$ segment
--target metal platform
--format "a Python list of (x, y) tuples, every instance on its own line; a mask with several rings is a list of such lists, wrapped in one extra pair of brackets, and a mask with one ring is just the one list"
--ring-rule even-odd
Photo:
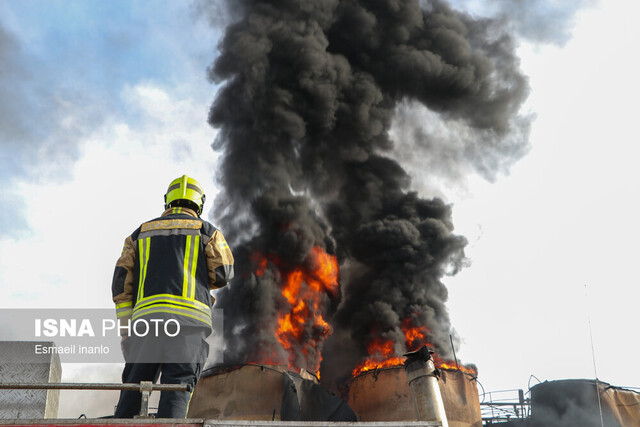
[(57, 427), (82, 426), (87, 427), (129, 427), (138, 425), (148, 427), (244, 427), (255, 426), (288, 427), (301, 426), (299, 427), (346, 426), (369, 427), (394, 427), (398, 426), (417, 427), (441, 427), (442, 423), (438, 421), (434, 422), (403, 421), (393, 422), (315, 422), (293, 421), (229, 421), (193, 419), (107, 419), (97, 418), (99, 419), (74, 419), (0, 420), (0, 426), (4, 425), (16, 427), (24, 426)]

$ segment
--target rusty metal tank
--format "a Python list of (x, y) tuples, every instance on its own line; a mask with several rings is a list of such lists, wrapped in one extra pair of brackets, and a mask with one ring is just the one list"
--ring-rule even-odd
[(187, 418), (195, 418), (233, 420), (281, 420), (281, 414), (283, 387), (282, 368), (259, 365), (238, 365), (236, 366), (224, 366), (205, 371), (196, 385), (189, 407)]
[(336, 396), (318, 384), (317, 378), (304, 371), (298, 373), (289, 371), (283, 366), (246, 364), (248, 365), (221, 366), (205, 371), (196, 386), (189, 406), (188, 417), (218, 420), (295, 421), (356, 421), (356, 415), (341, 398)]
[[(417, 420), (406, 372), (402, 366), (398, 366), (368, 371), (352, 379), (348, 386), (348, 391), (345, 399), (349, 405), (356, 413), (359, 421), (413, 421)], [(468, 375), (456, 370), (441, 370), (439, 385), (448, 421), (449, 427), (482, 427), (482, 422), (479, 399), (475, 380)]]

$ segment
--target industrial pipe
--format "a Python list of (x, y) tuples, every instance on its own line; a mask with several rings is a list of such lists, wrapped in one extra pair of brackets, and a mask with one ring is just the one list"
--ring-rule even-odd
[(424, 346), (418, 350), (404, 355), (407, 359), (404, 363), (418, 421), (440, 421), (443, 427), (448, 427), (448, 423), (438, 382), (438, 371), (435, 367), (433, 360), (427, 347)]

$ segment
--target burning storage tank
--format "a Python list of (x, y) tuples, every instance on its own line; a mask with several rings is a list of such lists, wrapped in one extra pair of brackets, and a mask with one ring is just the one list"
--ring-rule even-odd
[[(406, 355), (410, 357), (403, 366), (394, 366), (364, 371), (353, 378), (346, 387), (346, 400), (356, 413), (360, 421), (416, 421), (425, 420), (425, 415), (438, 418), (437, 411), (444, 411), (449, 427), (482, 427), (482, 422), (478, 392), (476, 386), (476, 376), (458, 369), (436, 369), (434, 373), (433, 384), (437, 384), (437, 390), (421, 389), (413, 386), (412, 379), (416, 377), (411, 358), (418, 353), (426, 351), (426, 346), (420, 350)], [(442, 408), (427, 408), (441, 404)], [(423, 411), (434, 411), (436, 414), (427, 414)]]
[[(411, 184), (411, 176), (397, 160), (399, 147), (434, 147), (419, 154), (430, 165), (425, 171), (476, 169), (491, 176), (494, 171), (487, 165), (506, 165), (526, 152), (529, 118), (519, 112), (528, 92), (528, 83), (519, 68), (515, 45), (499, 21), (477, 20), (438, 1), (286, 1), (227, 1), (237, 15), (218, 46), (220, 53), (209, 69), (209, 78), (221, 85), (209, 112), (208, 122), (218, 130), (214, 147), (222, 153), (216, 175), (220, 188), (213, 213), (235, 255), (236, 279), (216, 294), (216, 308), (224, 309), (225, 361), (232, 364), (283, 364), (296, 371), (319, 373), (332, 388), (344, 381), (378, 342), (391, 342), (391, 351), (396, 357), (427, 343), (443, 358), (451, 359), (449, 340), (452, 328), (446, 304), (449, 295), (442, 279), (464, 267), (466, 239), (453, 231), (452, 206), (439, 198), (423, 198)], [(435, 135), (413, 122), (398, 139), (392, 133), (393, 119), (412, 106), (426, 110)], [(417, 336), (407, 336), (406, 331), (418, 331)], [(449, 128), (443, 135), (434, 130)]]
[(254, 365), (247, 364), (232, 366), (219, 366), (205, 371), (195, 389), (189, 408), (188, 417), (222, 420), (254, 420), (356, 421), (356, 416), (345, 402), (318, 384), (317, 378), (306, 372), (296, 373), (289, 371), (283, 366)]
[[(403, 367), (397, 366), (368, 371), (352, 379), (348, 386), (347, 402), (357, 414), (360, 421), (418, 421), (412, 400), (411, 391), (407, 381), (407, 375)], [(441, 370), (440, 378), (438, 382), (449, 426), (454, 427), (481, 427), (482, 423), (479, 399), (475, 379), (469, 375), (457, 370)]]
[[(397, 366), (368, 370), (357, 375), (341, 387), (341, 398), (328, 391), (316, 377), (304, 371), (297, 373), (289, 371), (283, 366), (247, 365), (219, 366), (205, 371), (195, 389), (188, 413), (188, 417), (225, 420), (380, 421), (423, 421), (448, 420), (449, 427), (478, 427), (482, 426), (478, 394), (474, 376), (459, 370), (439, 370), (437, 378), (438, 399), (425, 395), (419, 396), (420, 391), (412, 390), (409, 377), (403, 366)], [(434, 414), (436, 418), (425, 418), (420, 407), (415, 406), (414, 400), (421, 398), (430, 400), (424, 406), (428, 412), (431, 401), (441, 400), (443, 414)]]
[[(489, 175), (495, 172), (486, 165), (506, 165), (526, 152), (530, 119), (519, 112), (528, 92), (527, 80), (520, 70), (514, 44), (499, 21), (477, 20), (439, 0), (373, 1), (294, 0), (287, 2), (229, 0), (237, 20), (227, 27), (219, 46), (220, 53), (209, 69), (209, 79), (221, 84), (207, 121), (218, 130), (214, 147), (221, 153), (214, 215), (234, 252), (236, 279), (216, 294), (216, 308), (224, 309), (224, 362), (242, 368), (216, 371), (199, 382), (193, 405), (198, 406), (209, 384), (233, 382), (238, 402), (251, 401), (261, 407), (261, 420), (287, 416), (279, 408), (288, 392), (282, 381), (299, 381), (291, 372), (309, 371), (334, 390), (350, 381), (355, 390), (370, 374), (351, 380), (367, 370), (402, 365), (402, 354), (428, 344), (443, 360), (435, 359), (436, 367), (454, 358), (449, 343), (453, 330), (446, 305), (448, 294), (442, 279), (464, 267), (466, 239), (454, 233), (452, 206), (439, 198), (425, 199), (411, 185), (411, 177), (396, 160), (398, 146), (419, 147), (418, 141), (393, 141), (392, 128), (394, 117), (413, 105), (428, 110), (435, 129), (450, 127), (455, 135), (425, 132), (416, 122), (405, 131), (434, 149), (421, 153), (430, 165), (440, 163), (442, 153), (447, 153), (447, 170), (467, 170), (469, 166)], [(209, 408), (220, 417), (245, 417), (231, 402), (226, 407)], [(313, 381), (302, 379), (296, 393), (303, 414), (302, 389), (321, 387)], [(255, 402), (258, 385), (261, 395), (281, 396), (270, 402)], [(257, 369), (251, 364), (285, 366), (282, 370)]]
[(188, 412), (187, 417), (192, 418), (270, 420), (280, 419), (283, 384), (282, 375), (280, 371), (274, 368), (256, 365), (236, 366), (222, 366), (204, 371), (193, 393)]

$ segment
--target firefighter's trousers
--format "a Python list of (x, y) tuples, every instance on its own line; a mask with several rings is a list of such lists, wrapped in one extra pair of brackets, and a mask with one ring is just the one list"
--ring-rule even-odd
[[(123, 383), (139, 383), (143, 381), (157, 382), (159, 376), (161, 384), (190, 384), (194, 388), (199, 378), (208, 354), (208, 345), (204, 339), (206, 334), (199, 330), (173, 337), (169, 343), (165, 340), (152, 340), (135, 337), (130, 337), (124, 351), (127, 361), (122, 376)], [(185, 391), (161, 391), (156, 418), (185, 418), (192, 393)], [(121, 392), (118, 404), (114, 414), (114, 418), (129, 418), (139, 414), (142, 394), (138, 391), (130, 391), (126, 390)], [(151, 354), (168, 356), (163, 360), (146, 363), (147, 358), (140, 357), (141, 354)], [(178, 356), (173, 352), (177, 349), (181, 352)]]

